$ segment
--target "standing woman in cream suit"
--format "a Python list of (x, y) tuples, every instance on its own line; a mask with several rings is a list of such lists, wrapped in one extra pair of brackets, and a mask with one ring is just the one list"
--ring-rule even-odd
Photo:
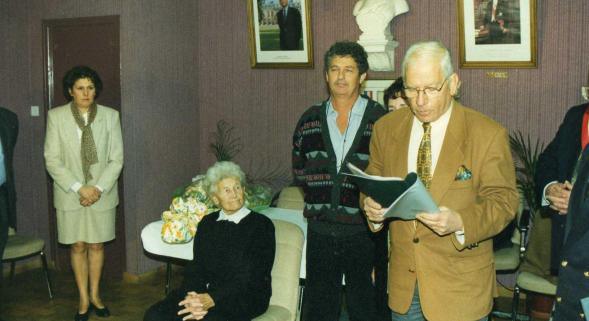
[(115, 215), (118, 202), (117, 183), (123, 164), (123, 146), (119, 114), (115, 109), (95, 104), (102, 88), (102, 82), (95, 71), (85, 66), (77, 66), (67, 72), (63, 80), (64, 95), (70, 102), (65, 105), (51, 109), (48, 114), (44, 155), (47, 170), (53, 179), (54, 204), (57, 214), (58, 240), (63, 244), (70, 244), (71, 262), (80, 296), (78, 311), (74, 317), (75, 321), (87, 321), (92, 309), (99, 317), (107, 317), (111, 314), (100, 298), (99, 285), (104, 259), (103, 243), (115, 239)]

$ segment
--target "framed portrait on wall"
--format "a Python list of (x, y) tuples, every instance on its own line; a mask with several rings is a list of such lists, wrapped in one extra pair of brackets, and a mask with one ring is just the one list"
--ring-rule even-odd
[(460, 52), (460, 65), (464, 68), (536, 68), (536, 0), (458, 0), (458, 17)]
[(248, 6), (248, 14), (250, 58), (252, 68), (313, 68), (313, 55), (311, 25), (311, 0), (247, 0)]

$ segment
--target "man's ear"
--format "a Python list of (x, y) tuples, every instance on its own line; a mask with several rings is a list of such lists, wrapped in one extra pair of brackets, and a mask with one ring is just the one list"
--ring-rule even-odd
[(211, 198), (211, 199), (216, 206), (219, 206), (219, 202), (220, 203), (218, 198), (217, 197), (213, 195)]
[(455, 73), (453, 73), (450, 77), (448, 82), (449, 82), (450, 95), (455, 96), (458, 92), (459, 88), (461, 84), (460, 80), (457, 74)]
[(364, 73), (360, 75), (360, 83), (361, 85), (364, 81), (367, 75), (367, 73)]

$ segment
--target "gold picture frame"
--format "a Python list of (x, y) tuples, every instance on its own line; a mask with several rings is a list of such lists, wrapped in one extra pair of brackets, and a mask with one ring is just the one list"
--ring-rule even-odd
[(311, 27), (311, 0), (288, 0), (288, 8), (285, 15), (281, 4), (285, 0), (247, 0), (250, 56), (251, 68), (313, 68), (313, 47)]
[(537, 68), (537, 43), (536, 24), (537, 0), (458, 0), (458, 23), (460, 54), (460, 67), (465, 68)]

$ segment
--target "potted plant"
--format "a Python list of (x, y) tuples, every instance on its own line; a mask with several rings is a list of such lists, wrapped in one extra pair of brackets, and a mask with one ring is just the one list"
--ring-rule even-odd
[(535, 193), (537, 189), (536, 186), (535, 181), (538, 159), (544, 148), (544, 145), (537, 139), (533, 143), (529, 135), (525, 137), (519, 130), (509, 136), (510, 146), (514, 156), (516, 175), (516, 182), (519, 190), (524, 201), (524, 208), (530, 211), (531, 217), (540, 210), (541, 205)]

